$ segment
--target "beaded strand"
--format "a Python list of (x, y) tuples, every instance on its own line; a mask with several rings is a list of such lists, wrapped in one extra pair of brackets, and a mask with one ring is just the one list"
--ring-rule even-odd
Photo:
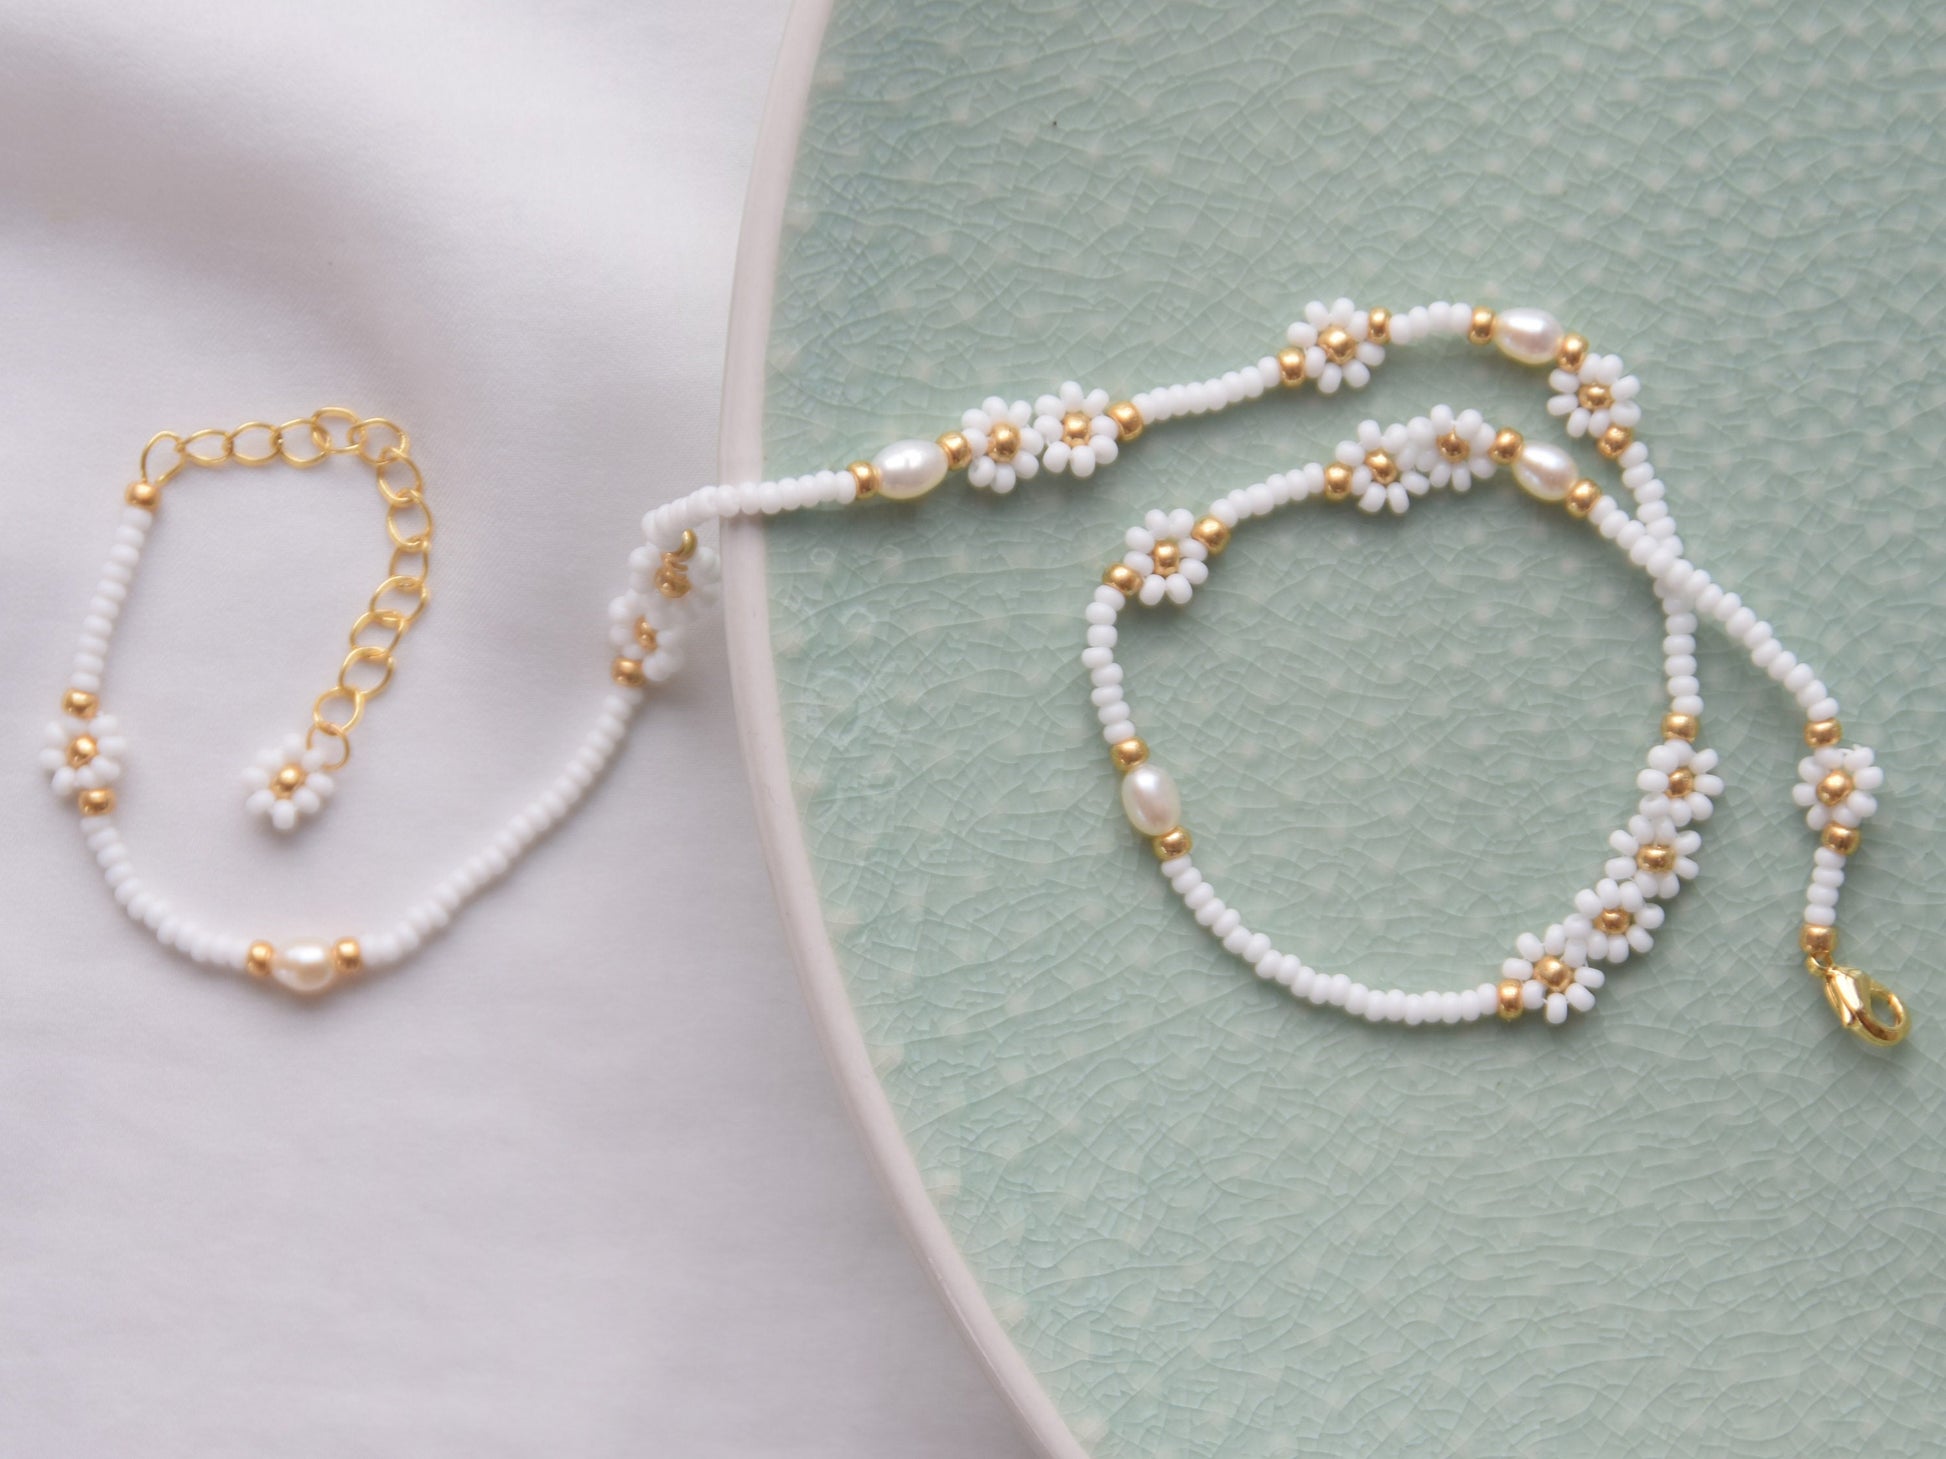
[[(1715, 751), (1698, 747), (1703, 707), (1695, 653), (1699, 623), (1714, 619), (1801, 708), (1808, 749), (1794, 795), (1819, 839), (1801, 925), (1800, 946), (1845, 1027), (1877, 1042), (1896, 1042), (1907, 1026), (1902, 1005), (1863, 973), (1835, 964), (1838, 891), (1883, 777), (1869, 747), (1843, 744), (1836, 701), (1811, 667), (1779, 642), (1769, 624), (1686, 556), (1645, 443), (1637, 438), (1639, 380), (1542, 309), (1499, 311), (1444, 301), (1400, 311), (1312, 302), (1276, 351), (1207, 379), (1150, 387), (1120, 401), (1071, 381), (1032, 402), (989, 397), (934, 440), (901, 440), (845, 467), (776, 480), (704, 487), (647, 512), (624, 592), (610, 604), (611, 686), (588, 734), (553, 781), (397, 923), (367, 934), (284, 944), (213, 930), (179, 911), (138, 877), (114, 819), (127, 737), (100, 705), (110, 641), (162, 498), (146, 479), (131, 487), (43, 758), (56, 794), (70, 798), (114, 899), (162, 944), (206, 966), (245, 973), (307, 995), (403, 962), (573, 811), (615, 755), (647, 690), (680, 670), (686, 628), (714, 597), (721, 565), (698, 532), (726, 519), (926, 495), (956, 470), (975, 488), (1004, 494), (1043, 475), (1092, 476), (1151, 428), (1308, 385), (1323, 395), (1363, 388), (1393, 348), (1458, 338), (1550, 372), (1547, 411), (1614, 465), (1635, 506), (1630, 511), (1584, 476), (1566, 450), (1447, 406), (1390, 427), (1366, 420), (1327, 462), (1315, 462), (1230, 492), (1201, 513), (1150, 512), (1086, 602), (1084, 663), (1129, 822), (1150, 841), (1167, 883), (1225, 949), (1296, 997), (1378, 1022), (1450, 1024), (1540, 1011), (1551, 1024), (1592, 1009), (1609, 967), (1650, 949), (1667, 901), (1696, 873), (1701, 824), (1722, 792)], [(1650, 577), (1664, 614), (1663, 662), (1668, 709), (1640, 776), (1637, 812), (1609, 840), (1614, 855), (1559, 923), (1518, 937), (1497, 978), (1463, 990), (1374, 989), (1341, 973), (1324, 975), (1247, 926), (1194, 865), (1177, 786), (1138, 735), (1115, 650), (1120, 616), (1133, 606), (1188, 605), (1242, 524), (1308, 498), (1399, 514), (1430, 490), (1462, 492), (1505, 468), (1528, 493), (1588, 523)]]

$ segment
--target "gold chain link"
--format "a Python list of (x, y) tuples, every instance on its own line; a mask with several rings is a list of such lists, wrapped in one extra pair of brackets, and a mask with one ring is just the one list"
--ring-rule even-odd
[(332, 456), (353, 456), (371, 468), (386, 506), (385, 528), (392, 547), (386, 575), (348, 635), (349, 647), (332, 685), (313, 702), (305, 746), (314, 749), (320, 737), (338, 742), (337, 759), (324, 770), (340, 769), (351, 757), (350, 731), (361, 721), (366, 704), (385, 690), (394, 675), (394, 650), (427, 606), (433, 517), (423, 498), (423, 474), (410, 456), (410, 437), (396, 422), (380, 417), (363, 418), (349, 409), (329, 405), (308, 416), (278, 424), (252, 420), (231, 430), (203, 429), (185, 436), (163, 431), (150, 439), (139, 458), (140, 482), (156, 494), (188, 466), (216, 469), (231, 463), (254, 467), (279, 462), (304, 470)]

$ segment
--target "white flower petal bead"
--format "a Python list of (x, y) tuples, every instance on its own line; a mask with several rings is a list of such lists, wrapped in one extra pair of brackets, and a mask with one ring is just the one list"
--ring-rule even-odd
[(1131, 825), (1139, 832), (1148, 836), (1159, 836), (1175, 828), (1180, 822), (1182, 807), (1180, 794), (1172, 775), (1152, 762), (1145, 762), (1128, 772), (1122, 779), (1121, 798), (1124, 811)]
[(908, 439), (894, 442), (881, 450), (871, 459), (880, 476), (880, 495), (895, 501), (913, 500), (928, 494), (944, 480), (948, 468), (945, 453), (937, 443), (929, 440)]

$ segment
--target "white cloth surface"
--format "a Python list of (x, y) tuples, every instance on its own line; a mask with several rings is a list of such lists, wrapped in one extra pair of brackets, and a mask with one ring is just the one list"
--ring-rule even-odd
[(35, 761), (141, 444), (153, 431), (289, 418), (335, 402), (406, 424), (438, 519), (432, 606), (356, 736), (356, 759), (322, 818), (286, 842), (245, 818), (237, 775), (257, 751), (303, 724), (386, 557), (379, 502), (362, 470), (193, 472), (171, 488), (115, 645), (107, 696), (131, 737), (120, 821), (143, 874), (210, 924), (272, 938), (385, 926), (556, 771), (606, 691), (605, 613), (646, 507), (710, 478), (735, 232), (783, 0), (410, 6), (13, 0), (0, 8), (0, 609), (0, 1453), (9, 1459), (568, 1455), (1008, 1456), (1025, 1450), (894, 1226), (814, 1046), (761, 869), (714, 626), (579, 815), (406, 969), (314, 1007), (190, 968), (121, 917)]

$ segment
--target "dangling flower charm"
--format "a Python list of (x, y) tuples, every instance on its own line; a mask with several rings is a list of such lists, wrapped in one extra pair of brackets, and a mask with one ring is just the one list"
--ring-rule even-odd
[(1641, 410), (1636, 400), (1641, 384), (1634, 375), (1625, 375), (1620, 355), (1589, 355), (1577, 372), (1558, 368), (1550, 374), (1550, 384), (1557, 393), (1550, 398), (1547, 408), (1550, 414), (1564, 418), (1568, 435), (1598, 439), (1613, 425), (1632, 430), (1640, 422)]
[(1122, 562), (1143, 579), (1135, 595), (1144, 605), (1158, 605), (1165, 597), (1178, 605), (1190, 602), (1195, 588), (1208, 580), (1207, 547), (1193, 535), (1196, 519), (1188, 510), (1178, 509), (1172, 512), (1151, 511), (1146, 514), (1143, 526), (1129, 529), (1124, 539), (1129, 550)]
[(1305, 352), (1305, 377), (1316, 381), (1319, 392), (1330, 395), (1346, 384), (1355, 389), (1368, 385), (1372, 370), (1385, 360), (1384, 347), (1369, 338), (1369, 311), (1356, 309), (1351, 300), (1343, 297), (1329, 306), (1315, 300), (1305, 307), (1305, 318), (1290, 325), (1286, 333), (1289, 344)]
[(1884, 773), (1874, 762), (1874, 753), (1868, 746), (1836, 747), (1821, 748), (1799, 762), (1799, 783), (1793, 787), (1793, 798), (1799, 806), (1806, 808), (1806, 821), (1813, 830), (1822, 831), (1830, 824), (1854, 828), (1877, 811), (1875, 791), (1883, 785)]
[(243, 778), (251, 791), (244, 805), (251, 814), (263, 817), (279, 832), (290, 832), (303, 819), (319, 812), (334, 788), (331, 776), (322, 769), (328, 759), (322, 749), (307, 749), (302, 736), (290, 735), (279, 746), (263, 751)]
[(120, 777), (125, 744), (112, 715), (99, 714), (88, 720), (69, 714), (47, 725), (45, 746), (40, 755), (42, 767), (49, 771), (52, 792), (63, 800), (81, 792), (106, 788)]
[(1039, 463), (1054, 473), (1069, 472), (1079, 479), (1091, 476), (1098, 465), (1109, 465), (1118, 458), (1120, 428), (1108, 411), (1110, 400), (1105, 390), (1085, 391), (1073, 381), (1063, 383), (1058, 394), (1038, 397), (1032, 428), (1044, 443)]
[(1040, 457), (1046, 443), (1033, 422), (1033, 411), (1025, 401), (1007, 402), (998, 397), (989, 397), (980, 408), (968, 410), (962, 416), (961, 430), (973, 454), (967, 476), (969, 485), (1002, 494), (1010, 493), (1018, 482), (1034, 478), (1041, 467)]

